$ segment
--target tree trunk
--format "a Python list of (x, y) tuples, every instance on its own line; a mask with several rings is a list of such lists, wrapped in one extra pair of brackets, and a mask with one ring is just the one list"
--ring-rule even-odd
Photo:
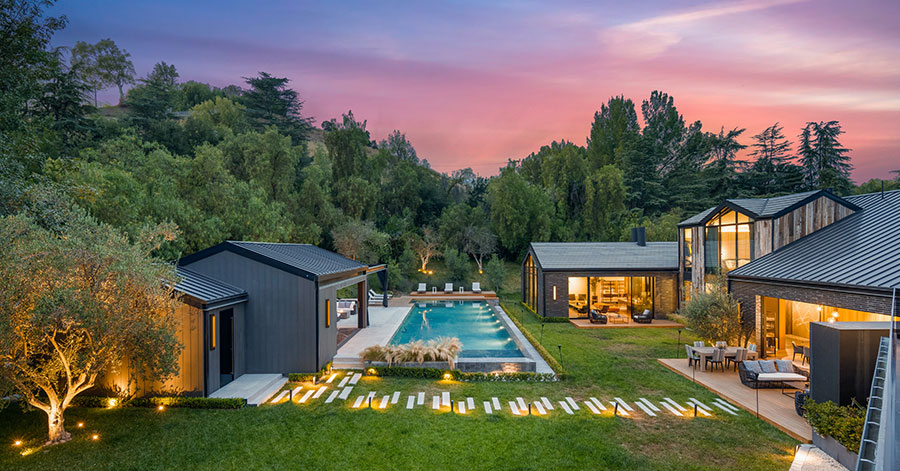
[(65, 430), (64, 423), (63, 410), (57, 406), (52, 406), (48, 414), (48, 441), (45, 445), (52, 445), (65, 442), (71, 439), (71, 434)]
[(122, 105), (124, 98), (123, 85), (121, 84), (116, 84), (118, 85), (119, 97), (119, 105)]

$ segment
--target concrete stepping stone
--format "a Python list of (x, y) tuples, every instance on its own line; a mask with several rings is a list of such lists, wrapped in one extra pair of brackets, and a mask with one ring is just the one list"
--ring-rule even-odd
[(539, 401), (535, 401), (533, 404), (539, 415), (546, 415), (546, 411), (543, 404)]
[(629, 415), (628, 411), (621, 407), (621, 406), (617, 408), (618, 403), (615, 401), (610, 401), (610, 405), (613, 410), (614, 414), (625, 416), (629, 416)]
[(614, 400), (619, 403), (621, 407), (625, 408), (628, 412), (632, 412), (635, 410), (629, 406), (622, 398), (618, 397), (614, 397)]
[(516, 398), (517, 404), (519, 409), (523, 411), (527, 409), (526, 403), (522, 397), (518, 397)]
[(579, 406), (577, 404), (574, 400), (574, 399), (570, 397), (565, 397), (566, 401), (568, 402), (571, 407), (572, 410), (580, 410)]
[(363, 402), (366, 396), (360, 395), (355, 401), (352, 407), (355, 408), (359, 408)]
[(648, 407), (655, 412), (659, 412), (662, 411), (651, 402), (648, 399), (644, 398), (639, 398), (640, 401), (644, 401), (642, 402)]
[(391, 395), (385, 395), (382, 400), (379, 406), (380, 409), (385, 409), (390, 402), (391, 397), (389, 396)]
[(660, 400), (660, 404), (667, 409), (674, 415), (681, 417), (683, 416), (683, 414), (668, 403)]
[(319, 388), (319, 390), (315, 392), (315, 393), (312, 397), (313, 399), (317, 399), (328, 389), (327, 386), (323, 386)]
[(643, 403), (643, 402), (639, 401), (635, 401), (635, 404), (648, 415), (652, 417), (656, 417), (656, 413)]
[(292, 400), (295, 400), (299, 398), (299, 394), (302, 389), (302, 387), (297, 387), (292, 391), (291, 396)]
[(354, 385), (356, 385), (361, 378), (362, 377), (361, 373), (357, 373), (353, 375), (353, 377), (349, 380), (349, 384)]
[(739, 412), (740, 410), (739, 408), (721, 398), (717, 398), (713, 400), (713, 405), (716, 405), (716, 403), (720, 404), (722, 406), (735, 412)]
[(298, 402), (301, 403), (305, 403), (315, 391), (314, 389), (311, 389), (306, 391), (306, 392), (303, 396)]
[(599, 410), (603, 411), (607, 410), (607, 409), (603, 403), (596, 398), (595, 397), (591, 397), (590, 399), (595, 405)]
[(338, 386), (339, 388), (343, 388), (351, 378), (350, 376), (346, 376), (339, 382)]
[(450, 393), (446, 391), (443, 391), (441, 397), (441, 402), (442, 406), (450, 407)]
[(336, 389), (331, 392), (331, 393), (325, 401), (326, 404), (331, 404), (341, 391)]
[(492, 397), (492, 402), (494, 410), (500, 411), (501, 409), (500, 403), (497, 397)]
[(349, 396), (350, 392), (352, 391), (353, 387), (345, 387), (341, 392), (339, 396), (337, 397), (342, 400), (346, 400)]
[(732, 410), (733, 406), (731, 408), (719, 402), (713, 401), (713, 405), (734, 416), (738, 415), (735, 410)]
[(423, 392), (419, 392), (418, 395), (417, 401), (417, 405), (424, 405), (425, 397), (425, 393)]
[(413, 408), (415, 404), (416, 397), (412, 395), (411, 394), (408, 398), (408, 400), (406, 406), (407, 409), (413, 409)]
[(366, 401), (371, 407), (371, 403), (374, 399), (376, 395), (376, 392), (372, 391), (368, 393)]
[(574, 414), (568, 403), (564, 401), (560, 401), (560, 404), (562, 408), (566, 413), (571, 415)]
[(552, 404), (547, 397), (541, 397), (541, 401), (542, 401), (544, 406), (548, 411), (554, 409)]
[(711, 412), (713, 410), (712, 409), (693, 397), (689, 397), (688, 399), (699, 406)]
[(588, 400), (589, 401), (585, 401), (585, 403), (590, 411), (594, 414), (597, 415), (601, 414), (600, 410), (598, 410), (592, 401)]
[(465, 414), (466, 412), (466, 405), (464, 401), (460, 401), (459, 403), (458, 401), (458, 410), (460, 414)]
[(474, 400), (472, 397), (468, 397), (466, 401), (467, 405), (467, 408), (470, 410), (474, 410), (475, 408), (474, 404)]
[(271, 401), (273, 404), (281, 402), (290, 392), (289, 390), (285, 390), (278, 394), (276, 398)]
[(488, 401), (484, 401), (484, 409), (486, 414), (492, 414), (493, 410), (492, 411), (491, 403)]
[(438, 396), (433, 396), (432, 408), (437, 411), (440, 407), (440, 397)]
[(326, 382), (326, 384), (331, 384), (338, 375), (337, 373), (333, 373)]
[(693, 400), (689, 400), (688, 399), (687, 404), (692, 407), (696, 405), (696, 412), (703, 415), (708, 417), (711, 416), (710, 412), (709, 412), (702, 407), (700, 406), (699, 402), (696, 402), (696, 404)]
[(688, 410), (682, 406), (681, 405), (670, 398), (664, 396), (663, 400), (666, 401), (677, 409), (682, 412), (686, 412)]
[(400, 392), (398, 391), (396, 391), (391, 398), (390, 404), (397, 404), (398, 400), (399, 402)]
[(513, 415), (521, 415), (520, 411), (515, 401), (509, 401), (509, 403), (510, 409)]

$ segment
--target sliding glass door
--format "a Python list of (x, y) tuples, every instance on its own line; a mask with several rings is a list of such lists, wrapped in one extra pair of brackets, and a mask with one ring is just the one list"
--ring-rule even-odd
[(589, 308), (599, 313), (615, 315), (627, 318), (633, 313), (641, 313), (647, 310), (654, 311), (654, 277), (647, 277), (602, 276), (600, 277), (568, 277), (569, 309), (569, 318), (587, 318)]

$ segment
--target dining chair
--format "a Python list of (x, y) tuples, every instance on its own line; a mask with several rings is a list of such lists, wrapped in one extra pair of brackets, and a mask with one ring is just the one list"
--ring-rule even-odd
[(700, 348), (705, 347), (705, 342), (703, 341), (695, 341), (692, 345), (696, 348)]
[(803, 350), (794, 343), (796, 342), (791, 341), (792, 352), (792, 362), (798, 354), (801, 355), (801, 360), (803, 357)]
[(685, 344), (689, 367), (696, 363), (694, 362), (699, 363), (700, 358), (699, 357), (693, 350), (691, 346), (687, 344)]
[[(724, 372), (724, 368), (725, 350), (716, 348), (718, 349), (714, 349), (711, 357), (707, 357), (707, 364), (711, 363), (712, 368), (714, 369), (717, 363), (719, 365), (721, 370)], [(709, 370), (709, 366), (707, 369)]]
[(728, 366), (727, 363), (729, 362), (733, 363), (735, 371), (737, 370), (738, 364), (746, 360), (747, 359), (748, 351), (746, 348), (738, 348), (734, 358), (726, 358), (726, 366)]
[(805, 364), (809, 363), (810, 359), (811, 351), (811, 347), (806, 346), (802, 346), (802, 357), (801, 364)]

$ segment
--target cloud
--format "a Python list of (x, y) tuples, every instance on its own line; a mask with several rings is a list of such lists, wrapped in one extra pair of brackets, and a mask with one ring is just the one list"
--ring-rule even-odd
[(680, 42), (693, 24), (715, 18), (763, 10), (775, 7), (807, 1), (808, 0), (773, 0), (753, 1), (746, 1), (712, 4), (690, 10), (656, 16), (633, 22), (620, 25), (601, 32), (600, 38), (614, 54), (639, 59), (651, 59), (658, 56), (674, 45)]

